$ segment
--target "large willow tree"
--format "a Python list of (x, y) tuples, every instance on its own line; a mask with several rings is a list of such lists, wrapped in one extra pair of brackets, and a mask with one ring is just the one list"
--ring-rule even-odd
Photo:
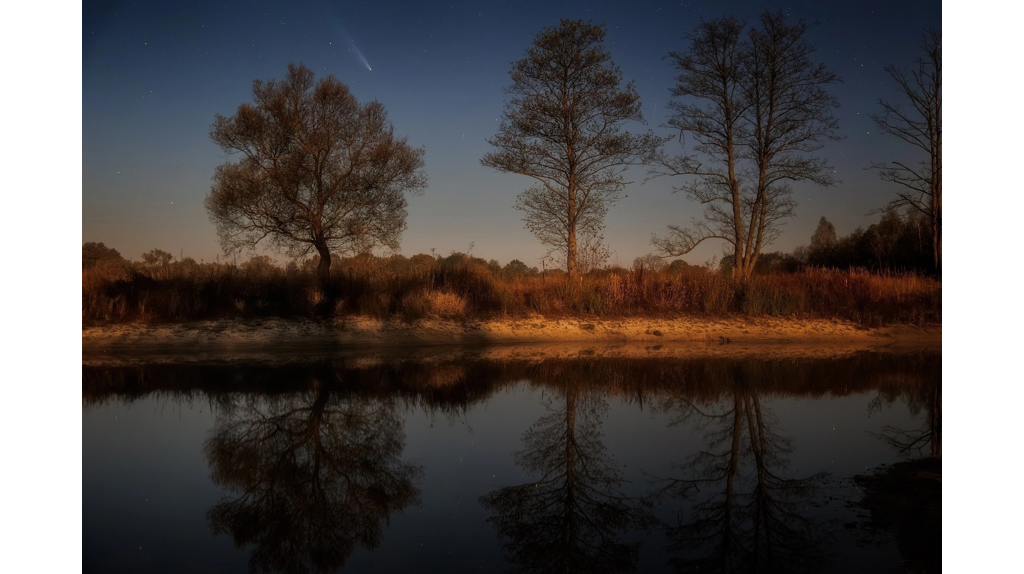
[(396, 137), (382, 104), (375, 101), (360, 105), (345, 85), (330, 75), (314, 83), (314, 73), (304, 66), (290, 64), (285, 81), (253, 82), (253, 103), (242, 104), (232, 118), (218, 115), (209, 135), (226, 153), (239, 157), (218, 167), (205, 205), (217, 229), (225, 253), (254, 247), (263, 240), (295, 257), (316, 251), (319, 256), (318, 276), (325, 287), (329, 280), (331, 252), (356, 253), (380, 246), (397, 250), (407, 215), (405, 194), (423, 191), (427, 180), (422, 171), (424, 150), (411, 148), (404, 138)]
[(629, 165), (642, 164), (652, 159), (661, 140), (650, 133), (635, 135), (621, 129), (623, 122), (643, 121), (640, 99), (632, 82), (622, 86), (622, 74), (603, 45), (605, 26), (563, 19), (559, 25), (540, 30), (524, 58), (514, 63), (510, 74), (513, 84), (504, 90), (510, 95), (497, 135), (487, 141), (497, 149), (483, 156), (481, 164), (505, 172), (530, 176), (537, 183), (519, 195), (516, 207), (525, 213), (524, 224), (549, 250), (549, 254), (564, 262), (570, 279), (578, 276), (583, 248), (599, 249), (599, 238), (609, 206), (617, 201), (619, 192), (626, 185), (622, 173)]

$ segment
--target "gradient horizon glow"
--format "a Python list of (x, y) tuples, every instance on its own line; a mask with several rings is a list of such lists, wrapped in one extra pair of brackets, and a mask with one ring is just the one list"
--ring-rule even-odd
[[(845, 80), (833, 90), (843, 107), (837, 112), (843, 141), (828, 144), (819, 154), (829, 159), (842, 183), (826, 189), (807, 184), (796, 185), (797, 217), (788, 222), (779, 240), (764, 251), (788, 251), (808, 241), (820, 217), (827, 217), (842, 235), (878, 220), (866, 213), (886, 205), (896, 191), (867, 168), (872, 161), (918, 158), (905, 145), (877, 133), (869, 115), (879, 112), (878, 98), (896, 99), (895, 88), (883, 68), (888, 64), (910, 67), (918, 54), (917, 42), (923, 28), (941, 28), (940, 2), (781, 3), (777, 2), (550, 2), (413, 2), (345, 3), (321, 1), (285, 6), (270, 1), (251, 4), (85, 2), (83, 17), (83, 242), (103, 242), (133, 260), (153, 247), (207, 261), (223, 256), (203, 205), (215, 167), (227, 159), (207, 135), (216, 114), (230, 115), (251, 98), (252, 81), (284, 77), (289, 62), (307, 64), (318, 76), (332, 74), (350, 87), (360, 102), (377, 99), (386, 107), (397, 134), (426, 149), (427, 191), (410, 199), (402, 254), (461, 251), (505, 263), (514, 258), (536, 266), (545, 250), (523, 226), (520, 213), (513, 209), (516, 195), (532, 183), (528, 177), (497, 173), (479, 164), (502, 113), (511, 62), (521, 58), (537, 32), (563, 18), (591, 20), (607, 24), (606, 48), (640, 94), (647, 126), (627, 126), (667, 135), (666, 106), (675, 73), (664, 55), (688, 47), (683, 38), (703, 18), (732, 14), (753, 20), (762, 9), (784, 9), (792, 18), (818, 22), (809, 35), (824, 63)], [(662, 178), (644, 183), (644, 170), (631, 169), (621, 201), (610, 209), (604, 236), (612, 252), (610, 263), (628, 266), (635, 257), (651, 252), (650, 237), (701, 214), (701, 206), (670, 189), (683, 181)], [(707, 242), (683, 259), (699, 264), (722, 254), (723, 243)], [(680, 152), (678, 141), (668, 150)]]

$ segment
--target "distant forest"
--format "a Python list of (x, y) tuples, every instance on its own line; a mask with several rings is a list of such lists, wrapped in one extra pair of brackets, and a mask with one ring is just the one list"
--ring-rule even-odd
[[(902, 214), (894, 207), (882, 212), (880, 220), (864, 229), (859, 227), (847, 235), (839, 237), (833, 224), (822, 217), (808, 245), (796, 248), (792, 253), (774, 252), (763, 254), (754, 269), (754, 273), (785, 272), (795, 272), (808, 267), (814, 267), (845, 270), (862, 269), (874, 272), (934, 274), (934, 256), (930, 223), (925, 215), (913, 210), (906, 210)], [(721, 270), (731, 270), (731, 260), (725, 257), (721, 262)]]
[[(822, 268), (840, 270), (865, 270), (877, 273), (916, 273), (927, 275), (933, 273), (933, 255), (929, 223), (925, 216), (912, 210), (901, 214), (894, 208), (881, 212), (880, 220), (864, 229), (859, 227), (847, 235), (839, 237), (833, 224), (823, 216), (807, 245), (798, 247), (790, 253), (776, 251), (763, 254), (754, 269), (755, 274), (780, 273), (793, 273), (809, 268)], [(90, 242), (83, 245), (82, 268), (87, 269), (102, 263), (130, 263), (118, 251), (101, 243)], [(643, 267), (652, 271), (692, 267), (681, 259), (669, 262), (654, 253), (635, 258), (630, 268)], [(175, 262), (188, 266), (199, 263), (188, 257), (179, 261), (170, 253), (157, 248), (140, 255), (140, 264), (161, 266)], [(543, 270), (515, 259), (504, 265), (494, 259), (484, 262), (491, 271), (509, 274), (539, 274)], [(259, 256), (251, 259), (253, 265), (275, 266), (269, 257)], [(718, 270), (731, 272), (731, 258), (725, 257), (716, 263)], [(316, 260), (298, 260), (293, 264), (300, 267), (314, 265)], [(563, 275), (563, 270), (547, 268), (543, 271), (550, 276)], [(416, 257), (441, 258), (422, 254)], [(601, 270), (596, 268), (587, 270), (592, 272)], [(604, 266), (605, 270), (615, 266)]]

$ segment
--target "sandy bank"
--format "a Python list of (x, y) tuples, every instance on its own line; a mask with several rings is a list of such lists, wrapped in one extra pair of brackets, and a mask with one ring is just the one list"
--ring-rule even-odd
[(267, 319), (246, 321), (228, 320), (153, 325), (127, 324), (83, 327), (83, 361), (101, 356), (131, 354), (204, 355), (355, 351), (402, 355), (435, 355), (450, 352), (436, 347), (457, 346), (487, 349), (486, 354), (561, 356), (596, 353), (603, 356), (690, 355), (695, 353), (736, 356), (755, 354), (818, 355), (895, 347), (941, 348), (941, 326), (898, 326), (870, 329), (842, 321), (763, 318), (703, 318), (594, 320), (533, 318), (461, 322), (438, 320), (400, 321), (350, 317), (327, 321)]

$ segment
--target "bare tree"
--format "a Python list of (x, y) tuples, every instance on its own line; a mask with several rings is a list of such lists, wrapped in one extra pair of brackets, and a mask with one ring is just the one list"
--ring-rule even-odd
[(804, 37), (810, 25), (802, 21), (789, 25), (781, 11), (773, 13), (766, 11), (761, 14), (760, 27), (749, 30), (751, 54), (745, 61), (744, 83), (745, 97), (750, 105), (747, 111), (750, 131), (745, 147), (755, 171), (754, 197), (745, 245), (746, 275), (752, 271), (763, 247), (777, 238), (781, 221), (794, 215), (795, 202), (791, 198), (790, 183), (808, 181), (823, 187), (835, 184), (827, 160), (809, 155), (822, 148), (826, 140), (837, 140), (838, 122), (832, 113), (840, 104), (825, 88), (841, 80), (821, 63), (812, 60), (815, 49)]
[(592, 244), (599, 239), (605, 215), (626, 183), (621, 175), (628, 166), (648, 162), (662, 140), (650, 133), (634, 135), (619, 128), (626, 121), (643, 121), (639, 96), (632, 82), (620, 87), (622, 75), (603, 46), (605, 27), (581, 21), (562, 20), (558, 26), (545, 28), (538, 33), (524, 58), (514, 63), (510, 74), (513, 84), (504, 91), (513, 97), (506, 104), (503, 120), (495, 137), (487, 141), (497, 149), (483, 156), (481, 164), (503, 172), (527, 175), (539, 182), (519, 195), (516, 207), (525, 213), (524, 224), (559, 259), (563, 259), (570, 279), (579, 275), (580, 238)]
[(803, 38), (810, 26), (802, 21), (789, 25), (782, 13), (763, 12), (758, 27), (751, 28), (743, 39), (744, 23), (731, 17), (702, 22), (690, 36), (689, 52), (669, 54), (681, 72), (672, 95), (685, 99), (669, 105), (676, 112), (669, 125), (693, 136), (695, 143), (691, 154), (675, 157), (662, 156), (651, 176), (672, 175), (697, 176), (679, 189), (706, 206), (703, 218), (695, 219), (689, 229), (671, 225), (669, 236), (651, 240), (665, 256), (682, 256), (707, 239), (723, 239), (733, 247), (734, 273), (745, 278), (751, 274), (763, 248), (777, 238), (784, 220), (795, 215), (790, 183), (805, 181), (827, 186), (834, 183), (825, 160), (809, 156), (835, 135), (838, 126), (832, 112), (839, 104), (824, 88), (840, 79), (811, 58), (815, 48)]
[(323, 285), (328, 285), (332, 251), (350, 254), (381, 246), (395, 250), (405, 226), (407, 200), (404, 194), (420, 192), (425, 188), (423, 149), (410, 148), (405, 139), (396, 137), (382, 105), (375, 101), (360, 105), (346, 86), (330, 75), (314, 83), (314, 73), (303, 65), (290, 64), (285, 81), (253, 82), (254, 103), (242, 104), (231, 118), (218, 115), (209, 135), (227, 154), (241, 153), (241, 159), (218, 166), (206, 205), (212, 221), (216, 224), (223, 248), (228, 253), (255, 246), (264, 239), (291, 256), (304, 256), (315, 249), (319, 256), (318, 274)]
[[(732, 16), (702, 22), (686, 38), (691, 44), (687, 53), (672, 52), (668, 55), (680, 73), (670, 92), (675, 99), (667, 105), (674, 113), (666, 125), (680, 131), (680, 140), (688, 134), (693, 138), (692, 153), (673, 157), (661, 153), (650, 176), (679, 175), (697, 176), (674, 191), (682, 191), (705, 206), (703, 217), (692, 221), (692, 228), (669, 225), (669, 237), (663, 238), (653, 237), (652, 242), (664, 255), (677, 256), (686, 254), (704, 240), (712, 238), (724, 239), (735, 246), (743, 245), (744, 230), (743, 219), (744, 200), (739, 165), (739, 155), (744, 125), (742, 119), (748, 105), (744, 100), (741, 85), (741, 62), (749, 51), (742, 38), (744, 23)], [(735, 269), (743, 269), (743, 260), (741, 250), (735, 249)]]
[(909, 70), (890, 65), (885, 68), (896, 83), (900, 94), (912, 104), (907, 109), (880, 99), (883, 114), (871, 116), (880, 130), (922, 150), (927, 157), (916, 164), (898, 161), (873, 163), (872, 167), (878, 169), (882, 179), (900, 185), (897, 196), (888, 206), (897, 208), (907, 206), (925, 215), (931, 224), (935, 271), (941, 273), (942, 234), (941, 135), (941, 30), (929, 30), (923, 33), (920, 47), (924, 54), (916, 60), (916, 69)]

